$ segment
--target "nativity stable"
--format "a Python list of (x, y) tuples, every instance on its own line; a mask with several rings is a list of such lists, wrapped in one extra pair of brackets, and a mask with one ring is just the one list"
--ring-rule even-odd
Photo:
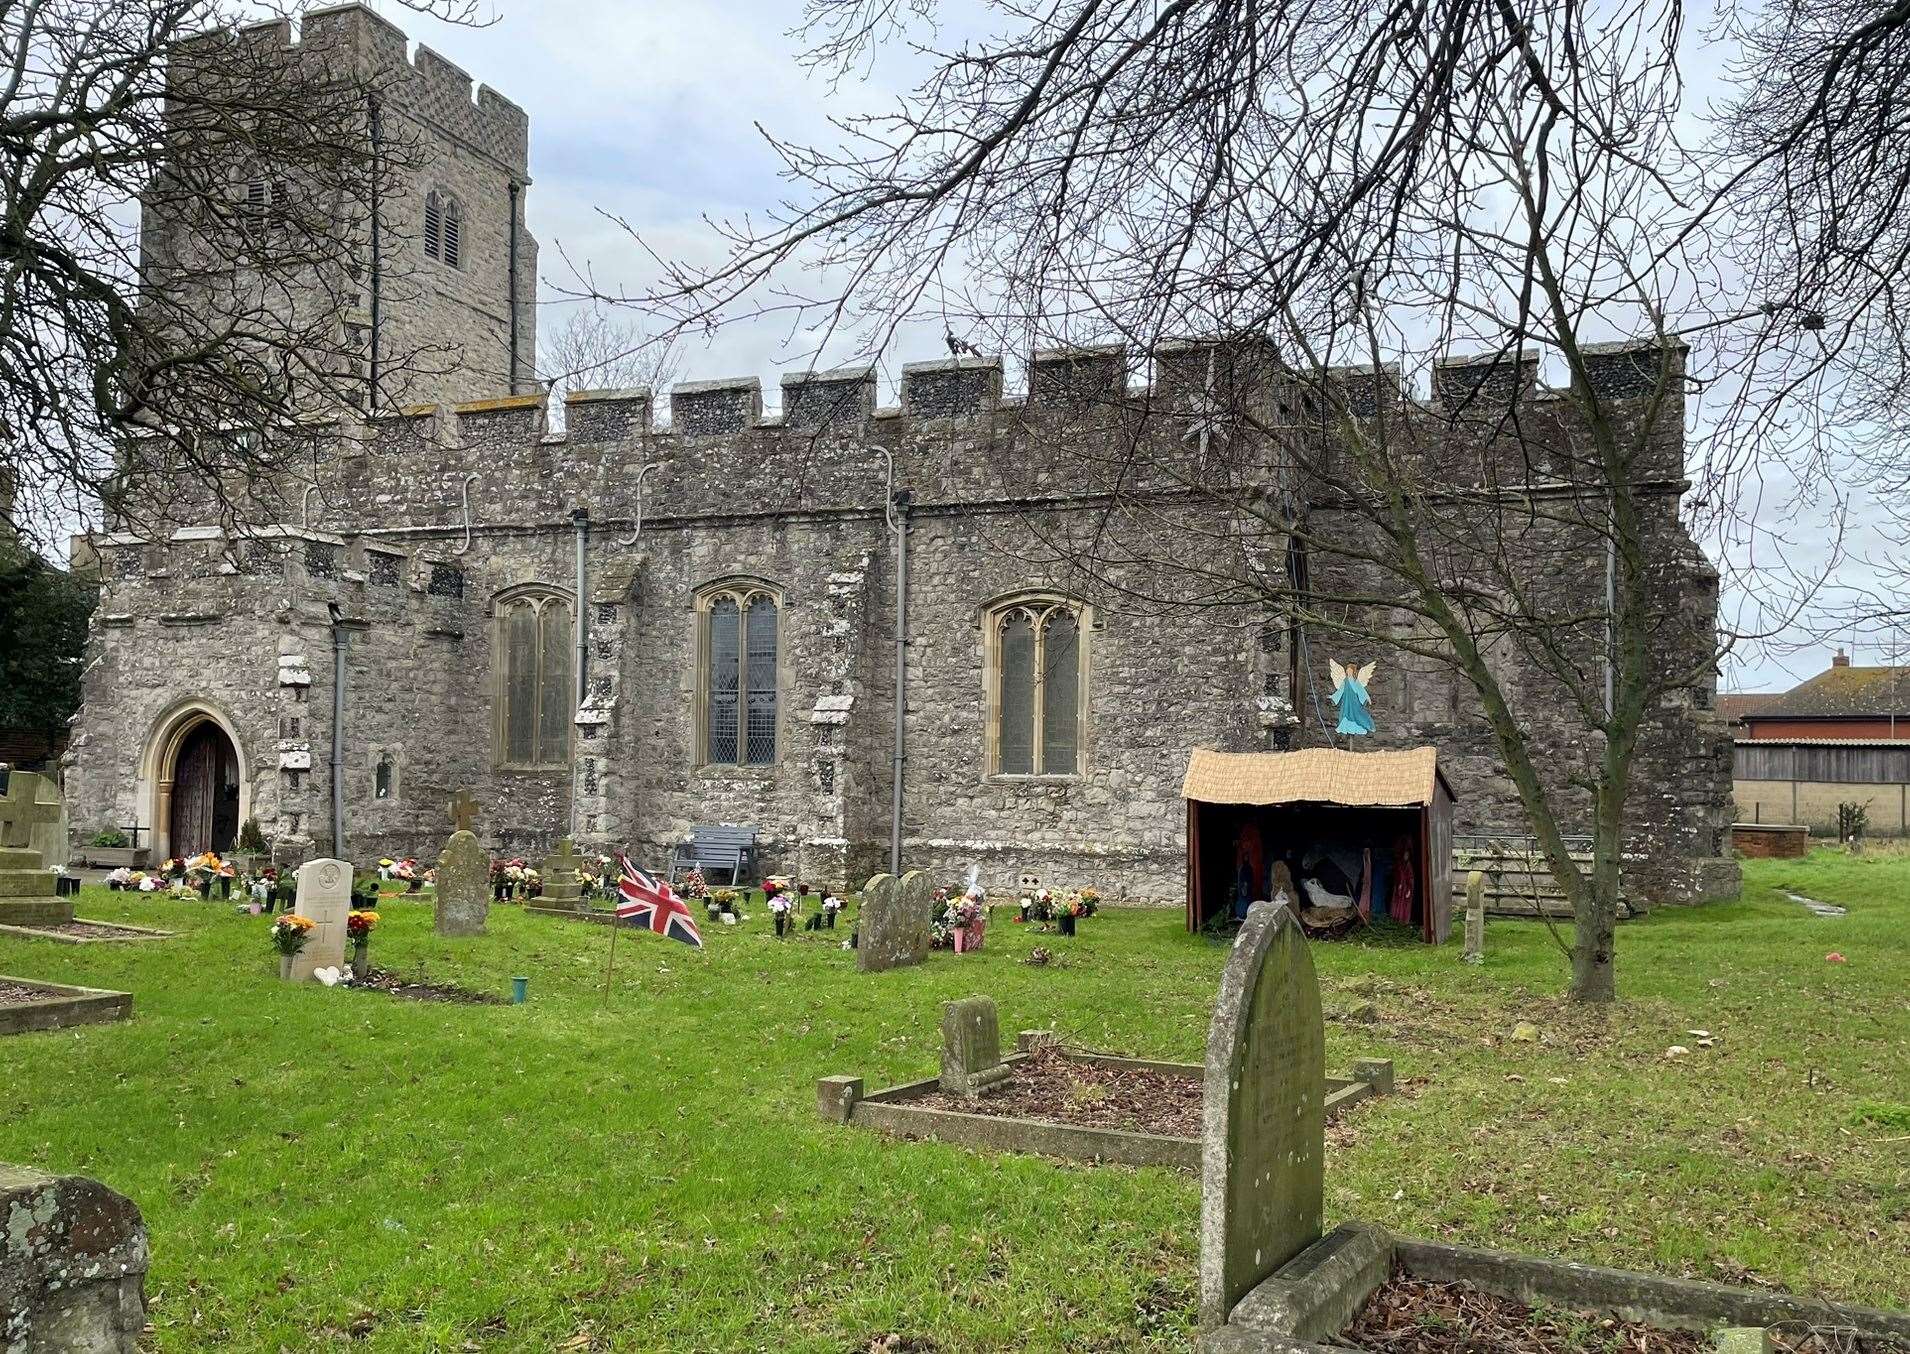
[(1418, 928), (1428, 943), (1441, 943), (1451, 930), (1451, 860), (1454, 795), (1438, 765), (1436, 748), (1426, 746), (1396, 751), (1356, 751), (1320, 748), (1280, 753), (1230, 753), (1195, 749), (1182, 788), (1187, 810), (1187, 925), (1194, 932), (1220, 918), (1242, 917), (1253, 901), (1272, 897), (1275, 869), (1284, 863), (1299, 893), (1295, 906), (1310, 929), (1333, 932), (1364, 919), (1388, 918)]

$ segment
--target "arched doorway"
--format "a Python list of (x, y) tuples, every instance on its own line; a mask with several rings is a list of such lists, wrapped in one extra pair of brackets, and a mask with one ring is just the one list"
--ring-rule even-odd
[(203, 851), (217, 851), (223, 856), (239, 838), (239, 755), (222, 728), (208, 719), (195, 724), (180, 741), (172, 762), (172, 804), (166, 827), (172, 855), (191, 856)]

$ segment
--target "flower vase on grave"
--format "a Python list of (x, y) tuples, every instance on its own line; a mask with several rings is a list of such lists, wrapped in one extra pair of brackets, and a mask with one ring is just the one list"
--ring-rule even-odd
[(351, 960), (351, 971), (355, 980), (364, 981), (369, 975), (368, 941), (360, 940), (353, 944)]
[(295, 955), (282, 952), (279, 956), (279, 976), (281, 980), (290, 981)]
[(209, 899), (213, 881), (211, 875), (204, 875), (198, 882), (198, 892), (203, 902)]
[(1068, 936), (1074, 936), (1076, 932), (1076, 918), (1072, 911), (1062, 910), (1057, 917), (1059, 933)]
[(232, 876), (220, 875), (218, 881), (220, 893), (222, 901), (229, 901), (231, 897)]
[(955, 953), (959, 954), (966, 953), (968, 946), (968, 932), (966, 927), (962, 926), (951, 927), (952, 947)]

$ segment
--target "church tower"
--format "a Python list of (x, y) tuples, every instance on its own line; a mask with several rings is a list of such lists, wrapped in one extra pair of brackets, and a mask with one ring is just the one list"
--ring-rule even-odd
[[(356, 394), (351, 402), (376, 413), (428, 401), (446, 404), (534, 392), (537, 243), (526, 227), (528, 117), (522, 109), (423, 45), (411, 56), (404, 31), (355, 2), (306, 12), (296, 31), (286, 18), (206, 35), (182, 46), (173, 63), (173, 88), (216, 71), (237, 71), (244, 80), (270, 80), (276, 70), (309, 82), (314, 71), (346, 72), (356, 100), (344, 133), (358, 139), (363, 163), (376, 166), (361, 191), (331, 185), (333, 242), (303, 258), (297, 248), (205, 248), (203, 215), (169, 209), (162, 192), (147, 200), (142, 214), (142, 264), (149, 286), (166, 290), (172, 302), (199, 307), (272, 307), (295, 316), (293, 334), (315, 333), (328, 367), (344, 366), (335, 388)], [(269, 155), (234, 147), (230, 175), (236, 222), (269, 217), (276, 196), (302, 190)], [(341, 134), (336, 122), (315, 135)]]

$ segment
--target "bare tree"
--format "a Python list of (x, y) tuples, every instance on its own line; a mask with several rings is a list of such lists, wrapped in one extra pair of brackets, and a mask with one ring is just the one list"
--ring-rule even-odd
[(644, 386), (663, 393), (678, 375), (679, 363), (672, 337), (653, 340), (638, 325), (594, 302), (574, 307), (561, 326), (540, 334), (539, 370), (553, 392), (552, 425), (562, 427), (564, 396), (572, 391), (595, 388), (624, 389)]
[[(1707, 701), (1716, 664), (1709, 572), (1679, 516), (1687, 398), (1729, 378), (1732, 410), (1762, 414), (1766, 366), (1790, 371), (1784, 394), (1806, 398), (1815, 355), (1795, 288), (1767, 299), (1721, 238), (1755, 186), (1737, 155), (1686, 106), (1684, 9), (1654, 0), (1594, 12), (1557, 0), (1447, 0), (1412, 8), (1290, 0), (1067, 0), (1013, 15), (1014, 30), (939, 57), (924, 84), (894, 112), (845, 121), (838, 146), (779, 146), (796, 192), (769, 226), (732, 225), (729, 255), (713, 268), (675, 267), (656, 288), (607, 298), (700, 327), (777, 310), (827, 337), (848, 330), (878, 353), (902, 323), (930, 315), (970, 341), (1024, 355), (1049, 345), (1117, 342), (1150, 354), (1185, 336), (1218, 336), (1197, 379), (1156, 361), (1153, 418), (1108, 420), (1073, 450), (1084, 495), (1066, 511), (1050, 503), (1033, 530), (1052, 565), (1131, 605), (1261, 612), (1296, 638), (1294, 698), (1308, 704), (1322, 635), (1381, 647), (1397, 663), (1455, 678), (1472, 698), (1510, 794), (1573, 908), (1572, 994), (1590, 1002), (1614, 996), (1614, 929), (1643, 759), (1713, 758), (1725, 743), (1679, 747), (1667, 712)], [(1701, 446), (1696, 524), (1743, 523), (1735, 495), (1761, 456), (1821, 457), (1821, 440), (1746, 416), (1717, 469)], [(933, 5), (892, 0), (813, 0), (810, 31), (817, 61), (850, 70), (882, 36), (933, 19)], [(1477, 358), (1437, 372), (1429, 406), (1409, 390), (1427, 356)], [(1786, 578), (1781, 559), (1759, 581), (1795, 605), (1812, 580)]]
[[(233, 495), (312, 454), (303, 420), (319, 412), (363, 407), (368, 397), (362, 310), (367, 237), (380, 188), (409, 164), (406, 139), (375, 135), (380, 98), (390, 77), (348, 42), (287, 45), (289, 30), (260, 6), (213, 0), (39, 0), (0, 4), (0, 186), (8, 223), (0, 235), (0, 460), (11, 524), (44, 543), (100, 513), (135, 527), (186, 485), (210, 491), (229, 520)], [(469, 22), (472, 0), (413, 0), (415, 10)], [(432, 353), (386, 353), (391, 371), (433, 364)]]

